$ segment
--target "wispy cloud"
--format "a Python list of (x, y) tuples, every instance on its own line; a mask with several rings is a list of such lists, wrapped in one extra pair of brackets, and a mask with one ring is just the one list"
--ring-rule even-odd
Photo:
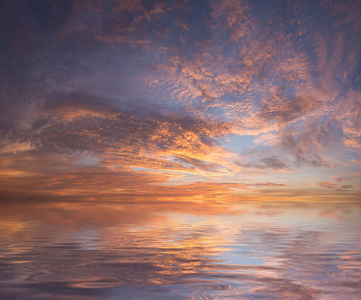
[(322, 181), (324, 182), (318, 182), (317, 184), (322, 187), (335, 190), (336, 191), (345, 191), (349, 190), (353, 188), (353, 186), (349, 184), (350, 185), (339, 185), (332, 182), (326, 181)]

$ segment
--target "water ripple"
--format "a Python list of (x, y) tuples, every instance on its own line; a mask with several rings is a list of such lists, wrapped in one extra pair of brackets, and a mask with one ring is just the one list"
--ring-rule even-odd
[[(240, 216), (221, 214), (217, 216), (180, 214), (175, 215), (159, 209), (154, 216), (147, 216), (147, 222), (127, 223), (110, 220), (99, 223), (79, 221), (71, 214), (62, 224), (46, 217), (34, 221), (28, 215), (10, 219), (3, 219), (0, 223), (1, 246), (0, 251), (0, 299), (90, 299), (94, 300), (133, 299), (352, 299), (356, 299), (361, 292), (361, 242), (360, 225), (355, 218), (325, 218), (316, 213), (323, 207), (310, 205), (309, 209), (313, 214), (312, 225), (306, 222), (302, 223), (296, 210), (289, 207), (278, 218), (266, 213), (256, 219), (250, 208)], [(106, 215), (110, 207), (99, 206), (97, 213)], [(63, 205), (59, 210), (59, 215), (66, 216)], [(254, 210), (261, 210), (259, 204)], [(52, 216), (56, 210), (52, 207)]]

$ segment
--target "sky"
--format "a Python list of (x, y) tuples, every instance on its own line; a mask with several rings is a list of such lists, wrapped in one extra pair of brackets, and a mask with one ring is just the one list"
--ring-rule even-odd
[(52, 200), (179, 202), (205, 203), (209, 201), (361, 201), (361, 1), (310, 1), (176, 0), (172, 1), (122, 0), (107, 1), (101, 0), (16, 0), (0, 1), (0, 170), (0, 200), (4, 202), (33, 199)]

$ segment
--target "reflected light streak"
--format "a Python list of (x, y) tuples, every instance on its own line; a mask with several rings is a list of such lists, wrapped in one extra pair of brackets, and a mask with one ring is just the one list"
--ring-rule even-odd
[[(55, 297), (74, 297), (79, 294), (85, 299), (115, 299), (121, 295), (132, 298), (139, 297), (175, 297), (190, 299), (194, 297), (212, 297), (219, 299), (226, 297), (288, 297), (296, 299), (313, 299), (331, 296), (350, 300), (359, 293), (358, 280), (360, 276), (361, 241), (359, 216), (360, 208), (352, 204), (270, 203), (242, 203), (225, 205), (213, 210), (212, 206), (208, 209), (193, 203), (191, 208), (185, 206), (183, 201), (172, 206), (144, 203), (128, 205), (98, 203), (90, 207), (84, 203), (43, 203), (21, 206), (4, 206), (2, 210), (1, 235), (2, 244), (0, 257), (2, 270), (8, 274), (0, 279), (0, 285), (8, 298), (23, 290), (29, 290), (29, 299), (41, 299), (41, 294), (50, 293)], [(324, 215), (325, 205), (329, 213)]]

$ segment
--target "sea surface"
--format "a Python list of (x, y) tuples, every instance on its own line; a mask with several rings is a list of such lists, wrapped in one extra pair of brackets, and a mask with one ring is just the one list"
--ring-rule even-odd
[(200, 201), (156, 202), (49, 202), (31, 200), (27, 202), (2, 204), (0, 210), (0, 300), (53, 299), (111, 300), (120, 299), (332, 299), (361, 299), (361, 204), (344, 203), (252, 202), (229, 203)]

